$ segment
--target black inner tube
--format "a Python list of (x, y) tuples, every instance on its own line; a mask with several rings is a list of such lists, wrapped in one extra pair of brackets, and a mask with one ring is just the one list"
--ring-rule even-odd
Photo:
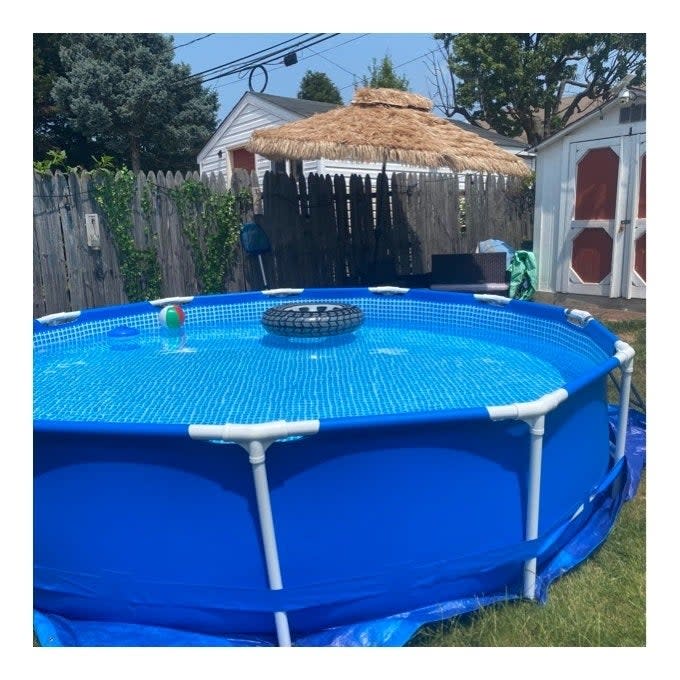
[(290, 337), (324, 337), (353, 332), (363, 323), (363, 312), (358, 306), (334, 303), (308, 304), (286, 304), (267, 309), (262, 316), (262, 324), (268, 332), (276, 335)]

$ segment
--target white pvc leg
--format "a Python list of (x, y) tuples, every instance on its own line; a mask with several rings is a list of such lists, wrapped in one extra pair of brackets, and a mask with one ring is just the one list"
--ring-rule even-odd
[[(631, 358), (621, 366), (622, 374), (619, 411), (614, 459), (616, 463), (624, 457), (627, 434), (627, 428), (629, 412), (630, 398), (633, 370), (633, 359)], [(615, 481), (612, 487), (612, 495), (617, 497), (621, 488), (621, 479), (619, 476)]]
[[(530, 426), (531, 435), (526, 519), (525, 540), (529, 541), (538, 538), (542, 457), (543, 440), (545, 419), (543, 415), (527, 421)], [(526, 561), (524, 567), (524, 596), (531, 599), (535, 599), (537, 558), (533, 558)]]
[[(275, 534), (265, 462), (265, 449), (261, 441), (252, 441), (249, 445), (249, 458), (252, 466), (257, 502), (260, 526), (269, 583), (271, 590), (279, 590), (283, 588)], [(290, 631), (286, 612), (275, 612), (274, 616), (279, 646), (291, 646)]]

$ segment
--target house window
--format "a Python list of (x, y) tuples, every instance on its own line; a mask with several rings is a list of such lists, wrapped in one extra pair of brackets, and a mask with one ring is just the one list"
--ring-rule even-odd
[(645, 102), (640, 104), (634, 104), (620, 109), (620, 114), (619, 123), (631, 123), (646, 120), (646, 106)]
[(249, 172), (255, 169), (255, 159), (254, 154), (243, 148), (237, 148), (230, 151), (232, 163), (232, 169), (242, 168)]

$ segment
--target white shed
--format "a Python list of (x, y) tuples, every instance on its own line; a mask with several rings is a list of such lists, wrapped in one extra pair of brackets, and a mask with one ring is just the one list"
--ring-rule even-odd
[[(283, 171), (296, 176), (314, 173), (334, 175), (342, 174), (348, 177), (351, 173), (368, 174), (375, 180), (382, 167), (382, 163), (363, 163), (325, 159), (305, 161), (293, 160), (274, 162), (248, 151), (244, 148), (254, 130), (277, 126), (335, 108), (336, 105), (262, 93), (246, 92), (226, 117), (198, 155), (197, 160), (201, 174), (224, 172), (228, 183), (234, 168), (239, 167), (248, 170), (256, 170), (261, 186), (265, 172), (269, 170)], [(533, 154), (524, 154), (525, 144), (513, 139), (457, 121), (451, 121), (456, 125), (489, 139), (505, 150), (521, 156), (529, 166), (533, 166)], [(393, 172), (431, 171), (426, 168), (418, 168), (397, 163), (387, 163), (386, 168), (388, 176)], [(443, 168), (442, 172), (450, 173), (451, 169)]]
[(536, 146), (536, 202), (534, 224), (534, 249), (538, 265), (538, 291), (601, 295), (616, 298), (646, 298), (646, 94), (643, 89), (629, 88)]

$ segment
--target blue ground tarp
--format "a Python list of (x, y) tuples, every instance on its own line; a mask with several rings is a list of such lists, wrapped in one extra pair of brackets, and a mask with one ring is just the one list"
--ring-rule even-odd
[[(633, 498), (636, 494), (646, 457), (646, 419), (643, 413), (631, 409), (629, 418), (627, 443), (625, 457), (609, 475), (592, 501), (595, 510), (560, 552), (548, 563), (539, 568), (537, 583), (537, 595), (540, 602), (546, 602), (550, 583), (582, 562), (600, 546), (610, 533), (623, 503)], [(271, 646), (276, 644), (274, 639), (262, 637), (222, 637), (189, 631), (118, 622), (71, 620), (55, 614), (34, 611), (34, 630), (41, 646), (131, 646), (138, 647)], [(511, 599), (504, 593), (484, 598), (471, 598), (442, 603), (378, 620), (323, 631), (293, 639), (294, 644), (300, 646), (402, 646), (424, 625), (473, 611), (487, 605)], [(617, 434), (617, 410), (610, 406), (610, 426), (612, 438)], [(623, 481), (620, 492), (615, 498), (610, 492), (613, 480), (620, 475)]]

